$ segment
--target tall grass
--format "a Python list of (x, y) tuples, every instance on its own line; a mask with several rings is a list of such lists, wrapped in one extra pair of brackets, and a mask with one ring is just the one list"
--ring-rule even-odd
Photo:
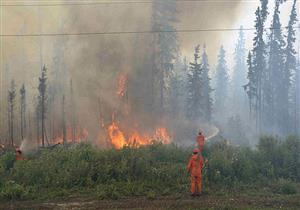
[[(121, 150), (101, 150), (86, 144), (80, 144), (69, 148), (59, 147), (52, 150), (43, 150), (29, 156), (23, 161), (15, 162), (13, 152), (8, 152), (0, 157), (0, 199), (34, 199), (66, 196), (76, 192), (90, 193), (102, 199), (109, 198), (117, 199), (122, 196), (146, 196), (150, 198), (163, 195), (182, 195), (189, 191), (189, 176), (186, 170), (186, 164), (191, 153), (191, 148), (182, 148), (172, 145), (155, 144), (139, 148), (125, 148)], [(256, 150), (244, 147), (237, 147), (221, 142), (215, 143), (205, 148), (204, 154), (209, 161), (203, 172), (204, 182), (206, 191), (217, 189), (233, 189), (241, 185), (249, 185), (265, 181), (277, 183), (278, 192), (296, 193), (293, 183), (300, 181), (300, 140), (296, 137), (289, 137), (284, 141), (271, 137), (262, 137)]]

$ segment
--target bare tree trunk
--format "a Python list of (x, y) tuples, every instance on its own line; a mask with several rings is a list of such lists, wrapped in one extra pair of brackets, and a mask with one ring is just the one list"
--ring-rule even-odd
[(11, 108), (10, 113), (11, 121), (10, 119), (11, 125), (10, 124), (11, 128), (11, 144), (13, 148), (14, 145), (14, 122), (13, 124), (14, 118), (14, 109), (13, 111), (14, 107), (13, 103), (11, 103)]
[(70, 93), (71, 91), (71, 107), (72, 123), (72, 142), (74, 143), (76, 139), (75, 140), (76, 136), (76, 115), (75, 111), (76, 113), (75, 109), (76, 111), (75, 105), (73, 91), (73, 83), (71, 78), (70, 85), (70, 89), (71, 87)]
[(42, 142), (42, 147), (46, 146), (45, 145), (45, 134), (44, 136), (45, 132), (45, 103), (44, 94), (42, 94), (42, 100), (41, 113), (42, 117), (41, 115), (41, 126)]
[(40, 132), (39, 119), (39, 117), (40, 119), (39, 114), (37, 110), (36, 119), (36, 121), (37, 125), (36, 123), (37, 128), (36, 126), (37, 130), (37, 145), (39, 148), (40, 142), (40, 138), (39, 140), (40, 136)]
[(65, 112), (65, 97), (63, 94), (62, 105), (62, 109), (63, 125), (63, 144), (65, 145), (67, 143), (66, 134), (66, 121), (65, 117), (66, 119)]

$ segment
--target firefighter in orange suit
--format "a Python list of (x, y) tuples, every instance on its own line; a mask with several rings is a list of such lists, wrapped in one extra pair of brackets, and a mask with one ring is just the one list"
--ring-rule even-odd
[(201, 133), (203, 132), (199, 132), (198, 136), (197, 137), (197, 142), (200, 152), (202, 152), (205, 144), (205, 136)]
[(200, 153), (200, 151), (198, 148), (194, 148), (196, 149), (193, 149), (193, 154), (189, 161), (187, 168), (187, 169), (191, 176), (191, 195), (193, 196), (197, 196), (202, 194), (202, 177), (201, 175), (202, 169), (204, 165), (204, 159)]
[(16, 149), (16, 157), (15, 155), (16, 161), (24, 160), (24, 158), (22, 154), (22, 151), (20, 149)]

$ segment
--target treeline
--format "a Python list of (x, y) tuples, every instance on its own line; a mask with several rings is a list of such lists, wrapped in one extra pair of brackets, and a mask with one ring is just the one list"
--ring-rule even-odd
[[(255, 13), (255, 35), (253, 41), (253, 47), (248, 54), (245, 45), (244, 29), (241, 27), (235, 49), (233, 70), (231, 76), (226, 60), (226, 50), (221, 46), (215, 71), (211, 71), (204, 45), (202, 54), (199, 45), (195, 47), (194, 58), (188, 66), (186, 59), (178, 57), (179, 61), (173, 60), (172, 79), (167, 89), (172, 97), (170, 109), (173, 117), (178, 116), (184, 117), (191, 122), (212, 122), (220, 127), (224, 136), (236, 142), (243, 136), (249, 139), (264, 134), (285, 136), (300, 133), (300, 67), (296, 49), (296, 25), (297, 21), (296, 0), (293, 0), (287, 28), (282, 26), (280, 16), (280, 9), (285, 1), (275, 1), (273, 14), (269, 9), (270, 1), (262, 0)], [(227, 130), (233, 130), (239, 132), (236, 136)], [(271, 25), (267, 26), (267, 18), (271, 18)], [(253, 135), (246, 135), (245, 130), (249, 132)], [(250, 143), (248, 139), (244, 143)]]
[[(186, 195), (189, 191), (190, 178), (186, 170), (186, 165), (191, 152), (191, 148), (182, 148), (172, 145), (155, 144), (138, 148), (131, 148), (127, 147), (120, 150), (100, 150), (90, 145), (81, 144), (70, 147), (59, 146), (51, 150), (41, 150), (37, 153), (28, 155), (24, 161), (15, 161), (14, 151), (8, 152), (0, 157), (0, 199), (45, 199), (63, 197), (74, 194), (83, 195), (88, 195), (102, 199), (111, 198), (116, 199), (122, 196), (146, 196), (150, 198), (167, 195), (180, 196)], [(209, 161), (205, 167), (203, 173), (204, 187), (205, 193), (214, 194), (235, 191), (239, 193), (244, 193), (246, 188), (248, 193), (252, 191), (256, 193), (263, 192), (273, 194), (297, 194), (300, 177), (300, 139), (296, 137), (290, 137), (284, 140), (267, 136), (261, 138), (256, 150), (245, 147), (230, 146), (225, 140), (206, 146), (203, 154)]]
[(282, 26), (280, 18), (280, 8), (284, 1), (276, 1), (271, 23), (270, 30), (267, 29), (266, 21), (270, 13), (268, 7), (268, 0), (261, 0), (261, 6), (258, 7), (255, 13), (256, 17), (255, 26), (256, 31), (253, 43), (253, 49), (249, 52), (248, 59), (248, 83), (245, 87), (249, 98), (250, 114), (253, 121), (255, 121), (255, 126), (258, 133), (264, 133), (284, 135), (291, 133), (299, 133), (300, 126), (299, 122), (300, 112), (300, 102), (299, 98), (300, 92), (299, 86), (300, 82), (299, 77), (300, 71), (299, 60), (295, 49), (296, 37), (296, 24), (297, 20), (296, 5), (296, 0), (293, 1), (292, 7), (288, 24), (286, 28)]

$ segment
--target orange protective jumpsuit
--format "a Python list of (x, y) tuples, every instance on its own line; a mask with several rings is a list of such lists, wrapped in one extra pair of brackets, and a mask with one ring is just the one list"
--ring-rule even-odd
[(202, 152), (205, 144), (205, 136), (202, 134), (197, 136), (197, 141), (200, 152), (201, 150)]
[(194, 154), (190, 159), (187, 168), (191, 175), (191, 192), (194, 196), (197, 193), (202, 193), (202, 178), (201, 173), (204, 163), (204, 158), (199, 154)]
[(24, 158), (22, 154), (22, 153), (17, 151), (16, 154), (15, 159), (16, 157), (16, 161), (23, 160), (24, 160)]

